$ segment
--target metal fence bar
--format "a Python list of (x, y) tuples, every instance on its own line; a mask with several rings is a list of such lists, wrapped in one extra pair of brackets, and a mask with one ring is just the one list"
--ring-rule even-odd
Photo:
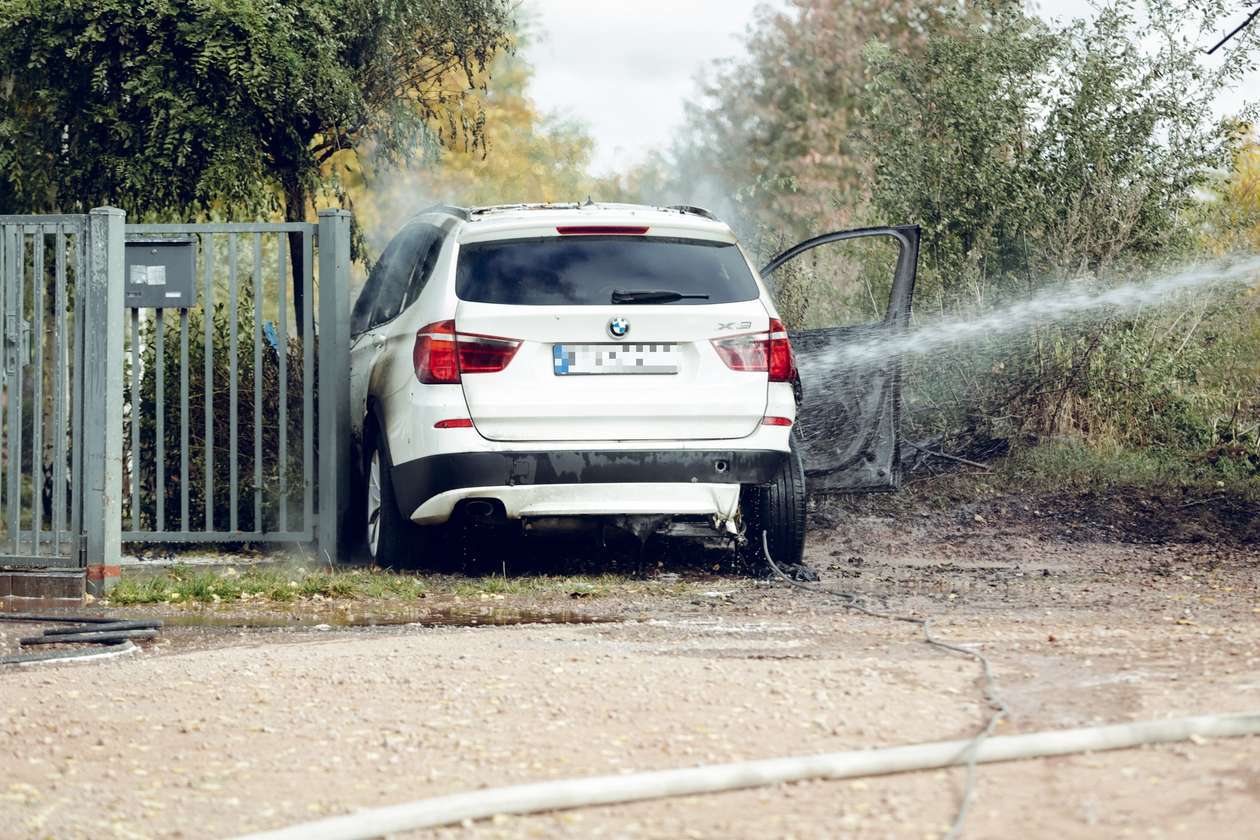
[(268, 543), (291, 542), (308, 542), (311, 536), (306, 531), (292, 530), (287, 532), (275, 531), (258, 532), (252, 531), (217, 531), (212, 534), (196, 531), (185, 533), (178, 531), (159, 533), (151, 531), (122, 531), (121, 536), (122, 542), (155, 542), (177, 544), (194, 544), (212, 542)]
[(165, 369), (165, 336), (164, 309), (158, 308), (155, 313), (156, 340), (154, 369), (155, 399), (155, 480), (156, 530), (160, 531), (165, 530), (165, 449), (164, 441), (165, 425), (164, 395)]
[(253, 237), (254, 253), (253, 294), (253, 334), (254, 354), (253, 363), (254, 397), (254, 532), (264, 531), (263, 520), (262, 495), (263, 456), (262, 447), (262, 336), (261, 332), (262, 316), (262, 261), (261, 234), (256, 232)]
[(26, 385), (25, 381), (30, 338), (26, 307), (26, 275), (25, 270), (27, 243), (26, 230), (20, 226), (16, 230), (18, 238), (18, 247), (16, 251), (16, 304), (17, 324), (13, 339), (16, 344), (15, 361), (15, 377), (17, 401), (16, 410), (16, 434), (10, 444), (10, 456), (15, 460), (18, 472), (18, 482), (15, 486), (17, 501), (17, 518), (14, 522), (16, 551), (20, 552), (20, 540), (23, 510), (23, 477), (25, 472), (22, 454), (25, 431), (26, 408), (25, 401)]
[(76, 224), (80, 224), (81, 216), (70, 216), (55, 214), (35, 214), (31, 215), (11, 214), (0, 214), (0, 225), (6, 226), (17, 225), (54, 225), (64, 222), (68, 219), (74, 220)]
[(229, 387), (229, 495), (230, 500), (229, 519), (231, 531), (238, 531), (238, 371), (237, 366), (238, 344), (238, 269), (237, 236), (234, 232), (228, 236), (229, 250), (229, 295), (230, 305), (228, 322), (230, 331), (229, 368), (230, 372)]
[(38, 569), (81, 569), (79, 556), (56, 556), (49, 554), (43, 554), (38, 556), (26, 554), (16, 554), (14, 555), (5, 555), (3, 559), (6, 566), (27, 566)]
[(213, 358), (213, 284), (214, 238), (212, 234), (206, 234), (203, 238), (203, 265), (205, 292), (203, 307), (204, 347), (204, 452), (203, 465), (204, 471), (205, 515), (204, 532), (214, 532), (214, 459), (213, 396), (214, 367)]
[(180, 308), (180, 472), (180, 511), (181, 531), (186, 532), (190, 531), (189, 520), (189, 430), (191, 418), (189, 411), (189, 357), (188, 312), (187, 308)]
[(44, 418), (43, 359), (44, 341), (44, 289), (46, 281), (45, 272), (45, 235), (42, 227), (37, 227), (33, 230), (32, 287), (33, 329), (32, 333), (34, 365), (31, 459), (31, 504), (32, 510), (31, 555), (41, 556), (44, 470), (43, 445)]
[[(6, 314), (8, 310), (8, 297), (9, 232), (8, 227), (0, 226), (0, 388), (5, 392), (0, 402), (0, 439), (4, 436), (6, 427), (5, 418), (5, 411), (9, 400), (7, 396), (8, 382), (7, 367), (3, 350), (7, 345)], [(6, 546), (9, 534), (7, 530), (7, 498), (6, 491), (11, 492), (7, 479), (5, 465), (0, 463), (0, 519), (4, 520), (6, 526), (5, 537)], [(2, 442), (0, 442), (0, 451), (6, 451)]]
[(20, 551), (20, 541), (22, 481), (22, 464), (21, 451), (23, 408), (23, 362), (21, 348), (24, 329), (24, 314), (23, 274), (25, 255), (25, 233), (16, 225), (11, 229), (10, 254), (11, 278), (9, 307), (7, 313), (6, 348), (8, 355), (8, 435), (7, 446), (9, 475), (8, 522), (10, 541), (15, 554)]
[(133, 531), (140, 529), (140, 513), (141, 509), (139, 484), (140, 468), (140, 425), (143, 408), (140, 389), (140, 311), (132, 308), (130, 321), (131, 343), (131, 369), (130, 374), (131, 384), (130, 401), (131, 461), (130, 466), (131, 476), (131, 522)]
[(278, 385), (279, 421), (277, 455), (279, 494), (278, 531), (288, 531), (288, 509), (289, 505), (287, 475), (288, 470), (287, 411), (287, 363), (288, 347), (287, 316), (288, 304), (286, 292), (288, 288), (287, 253), (287, 237), (278, 235), (278, 342), (280, 346), (278, 357)]
[(311, 234), (307, 230), (302, 236), (303, 268), (302, 286), (304, 290), (302, 318), (303, 390), (303, 531), (313, 534), (314, 514), (314, 402), (313, 398), (314, 376), (313, 366), (315, 337), (313, 327), (313, 251)]
[(66, 335), (67, 325), (66, 253), (67, 243), (64, 223), (58, 223), (55, 240), (55, 267), (54, 294), (55, 326), (53, 418), (54, 433), (52, 475), (52, 527), (55, 534), (54, 554), (61, 554), (64, 550), (66, 523), (66, 451), (67, 419), (66, 415), (67, 381)]
[(282, 223), (188, 223), (128, 224), (128, 232), (135, 234), (249, 234), (263, 231), (268, 232), (295, 232), (306, 233), (312, 226), (309, 222), (286, 222)]
[(72, 422), (71, 439), (71, 457), (70, 526), (72, 539), (77, 540), (82, 530), (82, 501), (84, 484), (83, 443), (84, 345), (84, 296), (82, 289), (86, 282), (89, 229), (87, 225), (81, 225), (76, 236), (74, 255), (74, 270), (75, 287), (72, 331), (74, 336), (70, 394)]
[[(0, 403), (0, 432), (5, 436), (4, 451), (9, 453), (7, 426), (3, 421), (11, 425), (12, 408), (16, 403), (13, 397), (12, 377), (9, 371), (10, 314), (13, 310), (12, 291), (12, 268), (14, 244), (12, 228), (0, 226), (0, 272), (2, 276), (3, 293), (0, 293), (0, 366), (4, 367), (0, 375), (3, 379), (4, 399)], [(13, 458), (8, 458), (3, 472), (3, 502), (6, 550), (17, 552), (15, 531), (12, 527), (9, 512), (15, 488)]]
[(84, 417), (97, 419), (83, 428), (83, 517), (88, 587), (101, 595), (118, 579), (120, 549), (122, 430), (121, 426), (123, 386), (122, 369), (124, 298), (124, 248), (125, 214), (116, 208), (97, 208), (90, 213), (90, 254), (88, 275), (75, 291), (84, 299), (83, 318), (79, 332), (85, 333), (83, 408)]

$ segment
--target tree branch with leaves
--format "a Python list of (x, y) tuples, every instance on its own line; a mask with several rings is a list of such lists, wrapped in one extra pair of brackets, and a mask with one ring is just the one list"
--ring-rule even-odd
[[(326, 162), (336, 150), (371, 148), (378, 165), (403, 164), (428, 144), (481, 143), (485, 127), (474, 92), (487, 83), (486, 69), (497, 55), (510, 48), (514, 25), (510, 0), (237, 0), (231, 3), (188, 3), (169, 0), (29, 0), (0, 7), (0, 212), (73, 212), (104, 204), (120, 205), (134, 218), (163, 219), (236, 215), (306, 220), (321, 192), (345, 198)], [(291, 241), (293, 276), (303, 271), (300, 243)]]

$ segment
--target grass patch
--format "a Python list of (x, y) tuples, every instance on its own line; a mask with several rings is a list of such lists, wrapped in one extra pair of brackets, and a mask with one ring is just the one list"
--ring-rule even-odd
[(251, 568), (239, 573), (232, 570), (200, 570), (177, 566), (150, 577), (124, 577), (109, 595), (109, 602), (121, 605), (175, 602), (212, 603), (227, 601), (257, 600), (284, 602), (315, 597), (345, 599), (405, 599), (423, 597), (430, 590), (423, 578), (366, 570), (356, 570), (337, 572), (310, 572), (300, 569)]
[(408, 575), (369, 569), (309, 572), (303, 569), (250, 568), (240, 573), (230, 569), (200, 570), (185, 566), (175, 566), (157, 575), (142, 577), (124, 577), (108, 596), (108, 602), (117, 605), (172, 603), (217, 603), (239, 601), (287, 602), (319, 598), (350, 600), (406, 600), (441, 594), (458, 596), (567, 594), (576, 597), (602, 598), (630, 582), (628, 578), (610, 574), (594, 576), (530, 576), (511, 578), (492, 576), (477, 578)]
[[(1017, 497), (1038, 498), (1041, 505), (1051, 504), (1046, 498), (1060, 496), (1066, 499), (1088, 495), (1205, 499), (1217, 498), (1241, 505), (1260, 503), (1260, 474), (1251, 455), (1207, 453), (1200, 455), (1151, 448), (1129, 449), (1118, 446), (1093, 445), (1077, 441), (1060, 440), (1018, 450), (1003, 458), (990, 461), (987, 472), (950, 466), (946, 472), (937, 474), (915, 473), (908, 475), (900, 492), (837, 497), (842, 508), (886, 515), (898, 515), (920, 511), (947, 511), (968, 503)], [(1201, 511), (1197, 506), (1186, 510), (1196, 517)], [(817, 503), (824, 510), (827, 505), (820, 499)]]
[(1254, 464), (1247, 458), (1201, 456), (1192, 458), (1181, 452), (1168, 452), (1151, 448), (1135, 450), (1109, 446), (1091, 446), (1077, 442), (1052, 442), (1017, 452), (996, 466), (995, 477), (1016, 490), (1109, 490), (1121, 488), (1153, 492), (1186, 491), (1216, 491), (1251, 499), (1260, 498), (1260, 483)]
[(527, 576), (508, 578), (497, 576), (451, 580), (447, 593), (460, 596), (471, 596), (485, 594), (520, 595), (555, 594), (568, 594), (577, 597), (600, 597), (608, 595), (616, 588), (626, 586), (631, 580), (621, 575), (603, 574), (595, 576)]

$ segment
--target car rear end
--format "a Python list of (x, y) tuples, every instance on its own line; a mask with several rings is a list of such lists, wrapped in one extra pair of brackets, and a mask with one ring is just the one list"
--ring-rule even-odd
[(406, 420), (389, 420), (406, 440), (392, 462), (399, 505), (418, 524), (440, 523), (455, 517), (523, 520), (527, 528), (558, 527), (587, 518), (630, 517), (624, 522), (662, 532), (739, 532), (740, 488), (768, 483), (784, 465), (795, 411), (794, 368), (787, 337), (759, 280), (725, 224), (675, 211), (604, 207), (567, 210), (522, 210), (482, 213), (462, 227), (437, 311), (447, 316), (417, 328)]

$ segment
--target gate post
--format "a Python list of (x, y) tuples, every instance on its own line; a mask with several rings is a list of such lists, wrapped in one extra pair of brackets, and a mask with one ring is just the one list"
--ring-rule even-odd
[(83, 477), (81, 513), (85, 547), (87, 590), (97, 596), (114, 587), (120, 576), (123, 366), (124, 270), (125, 211), (106, 206), (91, 210), (89, 215), (87, 271), (79, 276), (78, 294), (83, 294), (83, 324), (75, 324), (83, 339), (82, 417)]
[(342, 527), (350, 503), (349, 340), (350, 228), (351, 214), (346, 210), (328, 209), (318, 212), (319, 281), (318, 320), (318, 502), (317, 535), (320, 560), (332, 564), (339, 562), (343, 540)]

